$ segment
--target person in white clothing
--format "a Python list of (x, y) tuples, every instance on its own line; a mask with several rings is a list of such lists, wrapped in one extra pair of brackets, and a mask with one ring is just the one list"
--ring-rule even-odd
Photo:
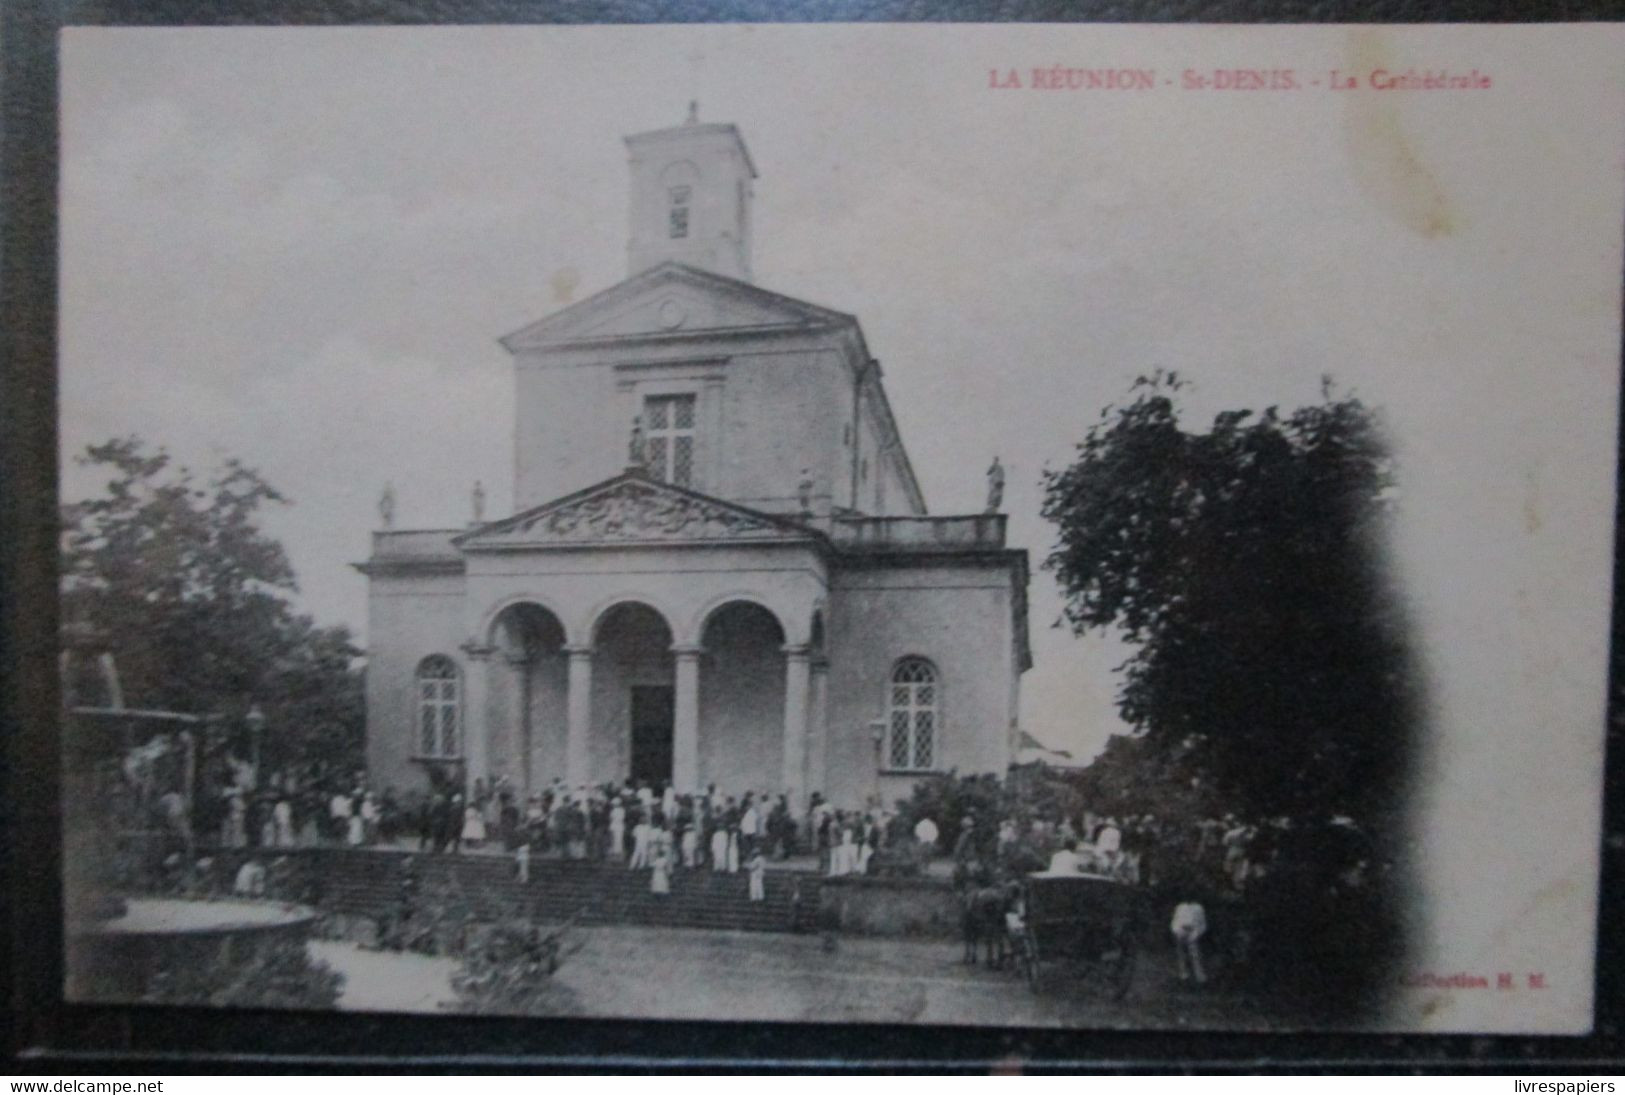
[(1120, 858), (1121, 840), (1121, 832), (1114, 820), (1108, 819), (1097, 834), (1095, 841), (1095, 852), (1104, 873), (1111, 874), (1116, 870)]
[(261, 897), (265, 895), (266, 868), (256, 860), (250, 859), (242, 864), (234, 880), (234, 893), (240, 896)]
[(330, 816), (332, 824), (332, 831), (335, 839), (342, 840), (347, 838), (352, 809), (350, 796), (340, 791), (334, 794), (330, 801)]
[(1176, 906), (1169, 927), (1175, 943), (1180, 981), (1189, 981), (1193, 979), (1198, 984), (1205, 984), (1206, 978), (1201, 956), (1200, 942), (1207, 929), (1205, 910), (1201, 904), (1194, 901), (1184, 901)]
[(681, 860), (684, 867), (692, 869), (698, 865), (698, 850), (699, 832), (697, 823), (691, 822), (684, 828), (681, 839)]
[(924, 817), (914, 826), (914, 836), (917, 842), (928, 850), (934, 850), (939, 838), (939, 830), (935, 822), (929, 817)]
[(1077, 852), (1077, 843), (1075, 839), (1070, 839), (1065, 842), (1064, 847), (1052, 854), (1047, 873), (1052, 874), (1076, 874), (1082, 872), (1082, 862)]
[(461, 838), (464, 844), (476, 848), (486, 840), (486, 833), (483, 816), (477, 806), (471, 803), (464, 810)]
[(857, 853), (852, 826), (849, 820), (839, 817), (839, 842), (832, 852), (830, 876), (839, 877), (852, 873), (856, 868)]
[(621, 799), (616, 799), (611, 808), (609, 818), (609, 856), (618, 863), (625, 857), (625, 831), (626, 811)]
[(646, 816), (640, 816), (633, 830), (633, 853), (628, 867), (634, 870), (650, 866), (650, 850), (651, 828)]
[(869, 862), (874, 850), (873, 841), (876, 835), (871, 821), (866, 821), (862, 827), (857, 833), (857, 842), (855, 849), (853, 867), (854, 872), (860, 874), (867, 874)]
[(273, 809), (273, 815), (276, 839), (276, 846), (286, 848), (295, 846), (294, 828), (291, 805), (285, 797), (279, 797)]
[(648, 858), (652, 867), (651, 892), (657, 895), (670, 895), (670, 868), (671, 862), (670, 843), (662, 829), (647, 837), (645, 842), (648, 850)]
[(754, 902), (761, 902), (765, 900), (765, 857), (759, 848), (751, 857), (748, 864), (749, 874), (749, 901)]
[(760, 828), (760, 816), (753, 796), (747, 794), (743, 802), (743, 807), (739, 823), (739, 841), (742, 853), (748, 860), (754, 853)]
[(715, 818), (710, 844), (710, 856), (712, 870), (718, 872), (726, 871), (727, 865), (728, 834), (720, 818)]

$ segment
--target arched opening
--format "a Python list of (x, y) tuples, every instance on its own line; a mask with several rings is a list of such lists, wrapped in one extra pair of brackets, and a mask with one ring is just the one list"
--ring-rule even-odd
[(602, 613), (594, 629), (594, 656), (589, 763), (592, 782), (617, 781), (629, 778), (653, 785), (668, 783), (672, 777), (675, 688), (672, 629), (656, 609), (639, 602), (622, 602)]
[(487, 758), (492, 782), (503, 778), (521, 799), (564, 771), (566, 733), (568, 668), (563, 624), (551, 611), (535, 603), (523, 602), (508, 606), (494, 620), (490, 638), (493, 651), (489, 677)]
[(732, 600), (709, 613), (701, 632), (705, 655), (700, 676), (699, 766), (702, 786), (714, 783), (724, 794), (782, 790), (786, 673), (784, 652), (785, 633), (776, 615), (759, 604)]

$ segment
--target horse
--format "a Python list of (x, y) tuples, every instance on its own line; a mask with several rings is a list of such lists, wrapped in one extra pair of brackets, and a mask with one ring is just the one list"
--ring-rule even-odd
[(992, 969), (1002, 968), (1007, 958), (1007, 914), (1013, 907), (1020, 887), (1016, 883), (1006, 882), (980, 886), (971, 885), (960, 891), (961, 922), (964, 944), (964, 964), (977, 964), (977, 944), (982, 944), (985, 951), (985, 962)]

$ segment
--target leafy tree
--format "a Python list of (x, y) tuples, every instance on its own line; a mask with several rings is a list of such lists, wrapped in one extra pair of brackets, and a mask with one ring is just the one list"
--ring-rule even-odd
[[(249, 707), (258, 703), (267, 719), (264, 746), (266, 766), (314, 761), (339, 770), (352, 770), (360, 764), (363, 716), (357, 649), (344, 627), (321, 627), (293, 610), (288, 598), (298, 590), (286, 551), (259, 526), (264, 508), (288, 501), (257, 472), (233, 458), (204, 479), (175, 464), (164, 449), (151, 450), (138, 438), (128, 436), (89, 447), (78, 459), (81, 464), (108, 472), (104, 493), (62, 507), (62, 614), (68, 628), (88, 628), (115, 656), (126, 705), (226, 716), (225, 726), (239, 728)], [(76, 679), (68, 687), (85, 697), (84, 681)]]
[(1132, 750), (1168, 782), (1196, 783), (1206, 800), (1252, 817), (1284, 815), (1326, 821), (1341, 814), (1371, 826), (1396, 826), (1414, 720), (1414, 671), (1407, 654), (1403, 616), (1388, 583), (1380, 549), (1383, 518), (1393, 494), (1392, 469), (1375, 415), (1357, 399), (1334, 397), (1327, 382), (1323, 402), (1283, 416), (1275, 409), (1223, 412), (1205, 432), (1187, 431), (1180, 421), (1178, 376), (1161, 373), (1138, 380), (1127, 403), (1107, 408), (1079, 445), (1073, 465), (1046, 475), (1043, 514), (1057, 525), (1059, 543), (1046, 561), (1066, 593), (1065, 619), (1076, 632), (1115, 627), (1135, 650), (1121, 668), (1120, 711), (1140, 738)]
[(1382, 1002), (1400, 946), (1403, 810), (1419, 714), (1417, 673), (1408, 653), (1404, 616), (1385, 567), (1381, 545), (1395, 474), (1375, 415), (1356, 398), (1335, 396), (1326, 382), (1321, 402), (1283, 416), (1275, 407), (1220, 413), (1206, 430), (1187, 430), (1181, 419), (1178, 376), (1160, 373), (1137, 380), (1126, 403), (1106, 408), (1079, 445), (1073, 465), (1046, 475), (1043, 514), (1057, 526), (1058, 544), (1046, 561), (1066, 595), (1065, 620), (1077, 632), (1115, 627), (1134, 650), (1120, 668), (1119, 709), (1135, 734), (1117, 739), (1084, 775), (1085, 793), (1106, 809), (1176, 820), (1230, 811), (1253, 821), (1288, 817), (1290, 825), (1269, 825), (1268, 872), (1246, 890), (1257, 946), (1249, 967), (1298, 1019), (1363, 1021)]

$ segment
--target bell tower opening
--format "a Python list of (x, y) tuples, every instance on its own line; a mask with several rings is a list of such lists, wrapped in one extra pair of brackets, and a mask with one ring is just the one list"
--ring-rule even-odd
[(667, 261), (675, 261), (746, 281), (751, 279), (750, 207), (755, 170), (741, 135), (733, 124), (700, 123), (696, 104), (691, 104), (688, 120), (680, 126), (627, 137), (631, 183), (629, 256), (629, 277)]

